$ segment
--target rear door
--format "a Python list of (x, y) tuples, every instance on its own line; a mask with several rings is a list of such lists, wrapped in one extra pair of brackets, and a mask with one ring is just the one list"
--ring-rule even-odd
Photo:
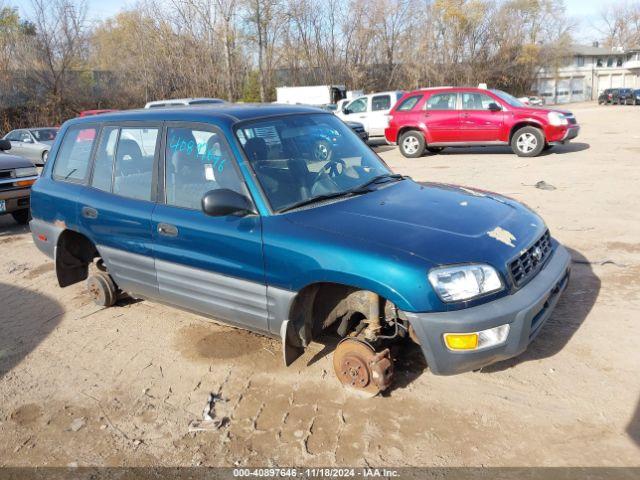
[(163, 149), (164, 167), (160, 177), (164, 186), (162, 197), (153, 214), (152, 223), (156, 269), (160, 295), (163, 300), (206, 315), (210, 315), (253, 330), (268, 331), (266, 289), (262, 248), (262, 224), (259, 215), (213, 217), (205, 215), (201, 209), (201, 199), (206, 192), (217, 189), (230, 189), (249, 196), (234, 158), (223, 134), (210, 124), (167, 123), (164, 135), (165, 143)]
[(145, 297), (158, 297), (158, 292), (153, 255), (151, 218), (156, 198), (157, 161), (159, 153), (162, 123), (127, 122), (119, 125), (108, 124), (103, 127), (97, 140), (89, 186), (78, 200), (80, 206), (79, 219), (85, 233), (96, 245), (110, 273), (121, 289)]
[(461, 92), (460, 129), (460, 135), (461, 141), (468, 142), (494, 142), (499, 140), (502, 126), (504, 122), (504, 111), (493, 111), (489, 110), (489, 105), (493, 103), (498, 104), (496, 100), (488, 94), (477, 92)]
[(460, 113), (457, 107), (458, 94), (455, 92), (445, 92), (441, 93), (434, 93), (428, 98), (423, 112), (424, 122), (429, 136), (428, 143), (455, 143), (460, 141), (460, 136), (459, 132), (460, 124)]
[(395, 93), (392, 98), (392, 93), (386, 93), (384, 94), (371, 96), (371, 111), (368, 116), (369, 132), (369, 136), (380, 136), (384, 135), (384, 130), (388, 124), (388, 119), (387, 115), (395, 103)]

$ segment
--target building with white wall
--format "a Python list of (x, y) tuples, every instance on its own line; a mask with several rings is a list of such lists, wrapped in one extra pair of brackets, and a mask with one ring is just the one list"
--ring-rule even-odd
[(547, 68), (540, 71), (533, 89), (539, 95), (545, 98), (546, 103), (565, 103), (597, 99), (599, 93), (608, 88), (627, 87), (640, 89), (640, 49), (603, 48), (599, 46), (596, 41), (592, 46), (574, 45), (570, 55), (562, 66), (557, 69)]

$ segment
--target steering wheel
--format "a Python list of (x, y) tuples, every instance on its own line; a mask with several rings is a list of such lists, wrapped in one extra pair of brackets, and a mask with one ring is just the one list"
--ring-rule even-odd
[[(313, 186), (319, 181), (322, 176), (326, 175), (333, 179), (341, 175), (345, 172), (346, 166), (344, 160), (340, 159), (332, 159), (324, 164), (323, 166), (317, 173), (313, 179), (311, 185)], [(337, 167), (340, 166), (340, 168)]]

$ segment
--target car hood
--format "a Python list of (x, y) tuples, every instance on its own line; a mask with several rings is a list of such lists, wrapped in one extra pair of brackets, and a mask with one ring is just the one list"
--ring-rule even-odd
[(572, 112), (562, 109), (550, 108), (543, 106), (528, 105), (524, 107), (515, 107), (520, 114), (536, 114), (554, 112), (560, 113), (566, 116), (573, 116)]
[(0, 170), (4, 170), (16, 168), (33, 167), (34, 165), (32, 162), (22, 157), (17, 156), (4, 153), (0, 153)]
[(418, 256), (434, 265), (474, 262), (486, 262), (502, 270), (506, 263), (532, 244), (547, 229), (542, 219), (522, 204), (493, 193), (456, 186), (431, 183), (418, 184), (410, 179), (384, 186), (373, 192), (326, 205), (295, 212), (288, 216), (289, 220), (303, 227), (314, 228), (395, 250), (399, 249), (413, 256)]

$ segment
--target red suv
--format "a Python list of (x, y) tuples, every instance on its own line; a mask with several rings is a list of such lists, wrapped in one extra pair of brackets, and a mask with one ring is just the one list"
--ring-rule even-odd
[(389, 124), (385, 131), (386, 140), (392, 144), (398, 144), (401, 152), (406, 157), (413, 158), (420, 157), (426, 150), (433, 153), (439, 152), (445, 147), (456, 147), (509, 145), (518, 156), (533, 157), (555, 144), (563, 143), (576, 137), (580, 129), (572, 112), (534, 107), (525, 105), (514, 97), (502, 91), (474, 88), (460, 88), (442, 87), (414, 91), (404, 95), (391, 110)]

